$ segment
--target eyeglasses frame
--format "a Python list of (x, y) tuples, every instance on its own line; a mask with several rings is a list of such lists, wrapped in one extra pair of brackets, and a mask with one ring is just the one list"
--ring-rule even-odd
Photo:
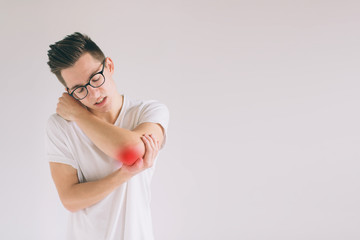
[[(106, 80), (104, 75), (103, 72), (104, 71), (106, 58), (105, 58), (102, 63), (103, 66), (101, 71), (98, 72), (90, 76), (89, 82), (83, 86), (79, 86), (75, 88), (75, 89), (70, 92), (68, 91), (70, 90), (67, 86), (67, 90), (68, 94), (77, 100), (81, 100), (85, 99), (88, 95), (89, 91), (88, 92), (87, 86), (91, 86), (93, 88), (98, 88), (102, 86), (105, 82)], [(101, 74), (103, 76), (104, 80), (102, 84), (98, 86), (94, 87), (96, 86), (91, 85), (91, 81), (94, 76), (98, 74)], [(75, 91), (79, 88), (81, 88), (84, 87), (87, 92), (84, 98), (78, 98), (73, 95)]]

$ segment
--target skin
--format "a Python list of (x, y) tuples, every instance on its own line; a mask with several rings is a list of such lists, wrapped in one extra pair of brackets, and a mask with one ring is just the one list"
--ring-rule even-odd
[[(85, 106), (90, 113), (110, 123), (114, 123), (121, 109), (123, 101), (121, 96), (118, 92), (113, 78), (114, 70), (114, 65), (112, 60), (108, 57), (105, 62), (104, 75), (106, 79), (105, 83), (101, 87), (97, 88), (87, 87), (88, 95), (85, 99), (78, 101), (66, 94), (63, 94), (63, 99), (59, 99), (59, 104), (57, 110), (62, 117), (71, 121), (75, 121), (77, 114), (75, 111), (79, 111), (81, 105)], [(61, 74), (65, 81), (67, 86), (71, 91), (75, 85), (84, 85), (89, 82), (89, 78), (92, 74), (100, 71), (102, 66), (100, 61), (92, 57), (89, 53), (84, 53), (72, 67), (62, 70)], [(103, 97), (108, 96), (107, 104), (102, 107), (98, 107), (94, 104)], [(62, 103), (75, 104), (73, 105), (62, 105)]]
[[(151, 123), (145, 123), (141, 124), (132, 130), (124, 129), (113, 125), (121, 110), (123, 102), (122, 96), (118, 92), (114, 81), (112, 77), (114, 72), (114, 65), (111, 58), (106, 58), (104, 72), (105, 82), (101, 87), (97, 88), (87, 87), (88, 91), (88, 96), (84, 99), (79, 101), (70, 96), (67, 92), (63, 93), (58, 102), (56, 112), (64, 119), (70, 121), (75, 121), (78, 125), (97, 147), (101, 149), (104, 153), (117, 160), (127, 162), (118, 170), (104, 178), (93, 182), (79, 183), (75, 169), (68, 165), (57, 163), (50, 163), (51, 172), (61, 200), (63, 204), (68, 210), (73, 212), (90, 206), (101, 200), (119, 186), (135, 175), (153, 166), (153, 162), (157, 155), (164, 138), (164, 133), (162, 128), (159, 124)], [(94, 58), (88, 53), (84, 53), (72, 67), (62, 70), (61, 73), (66, 83), (67, 87), (71, 89), (77, 85), (84, 85), (88, 82), (91, 75), (101, 70), (102, 66), (100, 61)], [(106, 97), (106, 101), (104, 105), (100, 106), (94, 104), (104, 97)], [(121, 156), (126, 156), (130, 159), (121, 159)], [(127, 150), (132, 152), (127, 154)]]

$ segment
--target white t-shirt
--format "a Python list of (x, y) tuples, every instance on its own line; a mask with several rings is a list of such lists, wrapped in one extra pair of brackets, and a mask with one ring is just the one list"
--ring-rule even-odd
[[(156, 166), (157, 159), (152, 167), (136, 175), (116, 189), (101, 201), (89, 207), (74, 213), (69, 212), (68, 229), (68, 240), (74, 240), (150, 240), (154, 239), (152, 225), (150, 206), (151, 195), (150, 188), (151, 180)], [(91, 141), (77, 125), (75, 122), (66, 121), (55, 113), (49, 118), (46, 130), (46, 154), (49, 162), (57, 162), (70, 165), (77, 170), (79, 183), (98, 180), (105, 177), (121, 167), (121, 163), (108, 156), (95, 146)], [(165, 132), (164, 144), (165, 142), (169, 118), (169, 112), (165, 105), (153, 100), (148, 101), (130, 100), (124, 95), (123, 105), (119, 115), (114, 125), (123, 128), (131, 130), (140, 124), (146, 122), (160, 123)]]

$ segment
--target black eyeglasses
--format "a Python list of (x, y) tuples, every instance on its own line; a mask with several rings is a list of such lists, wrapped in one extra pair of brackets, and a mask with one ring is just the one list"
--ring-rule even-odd
[(103, 85), (105, 81), (105, 77), (103, 73), (105, 65), (105, 62), (106, 58), (105, 58), (102, 63), (103, 66), (101, 71), (96, 73), (91, 76), (89, 82), (85, 85), (76, 87), (73, 91), (69, 92), (70, 89), (68, 87), (67, 90), (70, 96), (74, 97), (75, 99), (80, 100), (84, 99), (88, 94), (87, 86), (89, 86), (89, 85), (94, 88), (97, 88)]

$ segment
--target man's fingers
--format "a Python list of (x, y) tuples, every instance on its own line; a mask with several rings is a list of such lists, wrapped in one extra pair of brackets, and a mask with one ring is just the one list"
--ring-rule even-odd
[(159, 143), (152, 134), (148, 135), (149, 134), (144, 134), (141, 138), (143, 141), (145, 145), (145, 153), (144, 160), (146, 163), (147, 167), (152, 167), (153, 164), (159, 150)]
[(142, 139), (145, 144), (145, 153), (146, 155), (148, 150), (149, 151), (151, 147), (149, 141), (146, 137), (145, 135), (141, 137)]
[(154, 150), (155, 148), (156, 150), (156, 142), (153, 137), (151, 133), (150, 135), (147, 135), (148, 140), (149, 140), (150, 144)]
[(148, 151), (149, 149), (150, 151), (154, 149), (154, 146), (152, 140), (148, 135), (144, 135), (143, 138), (145, 139), (147, 147), (148, 147)]
[(154, 150), (158, 151), (160, 146), (159, 145), (159, 141), (155, 139), (155, 138), (151, 133), (150, 135), (150, 139), (151, 137), (154, 146)]
[(149, 136), (150, 141), (152, 144), (153, 148), (155, 152), (156, 155), (157, 150), (158, 152), (160, 148), (160, 144), (159, 141), (155, 139), (155, 138), (151, 133)]
[(156, 148), (153, 141), (151, 137), (147, 135), (145, 135), (142, 137), (145, 143), (146, 150), (145, 151), (145, 157), (146, 161), (154, 162), (153, 161), (154, 155), (156, 155)]

